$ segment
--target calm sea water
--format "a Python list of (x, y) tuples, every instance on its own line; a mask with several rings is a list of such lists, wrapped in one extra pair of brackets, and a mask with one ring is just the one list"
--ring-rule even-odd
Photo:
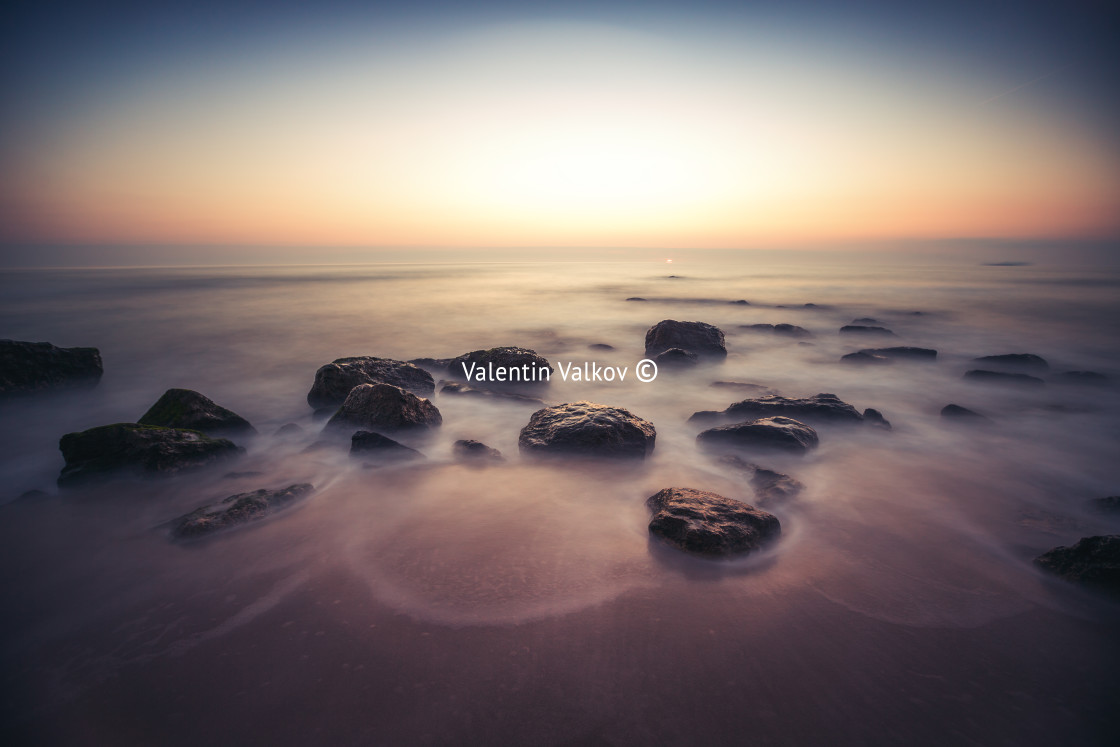
[[(107, 370), (98, 389), (0, 404), (0, 567), (5, 733), (30, 743), (645, 744), (1106, 744), (1117, 736), (1120, 606), (1036, 573), (1031, 557), (1086, 535), (1120, 532), (1120, 521), (1089, 511), (1086, 500), (1120, 492), (1118, 387), (1047, 386), (1028, 390), (976, 386), (960, 378), (976, 355), (1030, 352), (1047, 358), (1051, 371), (1094, 370), (1120, 381), (1120, 273), (1082, 268), (853, 263), (838, 259), (823, 264), (646, 262), (9, 271), (0, 278), (0, 337), (99, 347)], [(512, 402), (434, 395), (445, 421), (437, 436), (411, 443), (429, 456), (422, 464), (373, 471), (351, 461), (344, 450), (303, 452), (321, 427), (304, 400), (317, 367), (341, 356), (444, 357), (501, 344), (530, 347), (553, 362), (628, 366), (625, 383), (551, 382), (544, 396), (550, 404), (584, 399), (627, 408), (657, 426), (656, 452), (641, 466), (522, 462), (516, 436), (535, 408)], [(665, 486), (695, 487), (752, 502), (749, 485), (696, 450), (692, 411), (722, 408), (746, 395), (709, 386), (716, 379), (758, 383), (792, 397), (832, 391), (861, 410), (873, 406), (891, 420), (893, 431), (820, 427), (821, 447), (808, 457), (757, 459), (806, 483), (801, 497), (773, 509), (784, 535), (774, 551), (743, 562), (714, 563), (681, 556), (649, 540), (644, 499)], [(169, 387), (194, 388), (250, 420), (260, 432), (239, 464), (161, 481), (127, 481), (59, 495), (52, 484), (62, 464), (56, 441), (65, 432), (136, 419)], [(318, 489), (302, 506), (256, 526), (187, 546), (168, 541), (166, 521), (233, 493), (303, 481)], [(727, 333), (728, 360), (640, 383), (633, 378), (647, 328), (661, 319), (709, 321)], [(855, 368), (837, 363), (842, 354), (887, 343), (937, 348), (937, 363)], [(453, 462), (451, 443), (475, 437), (505, 453), (508, 462), (479, 470)], [(997, 421), (990, 429), (947, 428), (937, 413), (948, 402), (980, 410)], [(889, 342), (849, 339), (837, 329), (859, 317), (874, 317), (898, 335)], [(760, 322), (797, 324), (814, 333), (802, 342), (739, 329)], [(283, 441), (273, 432), (289, 421), (305, 426), (303, 440)], [(51, 495), (16, 499), (31, 488)]]

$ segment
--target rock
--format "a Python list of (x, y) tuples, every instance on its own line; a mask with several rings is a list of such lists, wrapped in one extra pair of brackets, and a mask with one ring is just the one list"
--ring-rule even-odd
[(548, 385), (553, 368), (547, 360), (532, 350), (518, 347), (499, 347), (483, 350), (476, 350), (459, 356), (451, 361), (447, 370), (450, 377), (467, 381), (474, 385), (490, 388), (515, 387), (527, 385)]
[[(840, 423), (857, 423), (862, 421), (862, 416), (853, 406), (840, 400), (834, 393), (820, 393), (808, 398), (789, 398), (777, 395), (769, 395), (757, 398), (747, 399), (731, 405), (718, 414), (726, 418), (754, 418), (781, 415), (821, 422)], [(690, 420), (705, 420), (696, 413)]]
[(720, 449), (728, 448), (751, 451), (774, 450), (803, 454), (819, 445), (818, 434), (809, 426), (792, 418), (777, 416), (752, 420), (740, 423), (714, 427), (700, 433), (697, 437), (697, 442), (702, 446)]
[(875, 354), (865, 351), (860, 351), (842, 356), (840, 360), (842, 363), (860, 365), (888, 365), (893, 363), (893, 360), (885, 356)]
[(462, 439), (454, 442), (453, 447), (453, 452), (457, 458), (477, 462), (497, 462), (504, 461), (504, 457), (499, 450), (492, 448), (476, 440)]
[(446, 371), (452, 360), (451, 358), (423, 358), (418, 358), (407, 361), (412, 364), (423, 368), (440, 372), (441, 374)]
[(879, 356), (894, 359), (923, 360), (928, 361), (936, 360), (938, 354), (937, 350), (917, 347), (905, 346), (870, 349), (864, 349), (858, 352), (875, 356)]
[(649, 525), (649, 532), (683, 551), (707, 557), (724, 557), (747, 554), (756, 551), (779, 538), (781, 531), (780, 523), (776, 517), (742, 502), (726, 498), (715, 493), (688, 488), (666, 488), (647, 499), (646, 504), (654, 512)]
[(727, 354), (723, 332), (714, 326), (703, 322), (682, 322), (674, 320), (662, 320), (647, 331), (645, 339), (645, 353), (648, 358), (673, 348), (678, 348), (702, 357), (725, 358)]
[(532, 415), (529, 422), (520, 432), (519, 445), (522, 454), (543, 455), (580, 455), (609, 458), (644, 458), (653, 452), (656, 434), (653, 424), (634, 415), (627, 410), (583, 401), (540, 409)]
[(869, 335), (894, 336), (893, 331), (884, 327), (878, 326), (852, 325), (845, 325), (839, 329), (840, 334)]
[(303, 427), (296, 423), (287, 423), (278, 428), (273, 435), (280, 438), (292, 438), (300, 436), (304, 433)]
[(149, 425), (202, 431), (208, 433), (257, 433), (248, 421), (231, 411), (218, 405), (208, 398), (196, 391), (185, 389), (168, 389), (157, 401), (137, 422), (142, 425)]
[(647, 300), (646, 298), (640, 297), (630, 297), (625, 299), (626, 301), (633, 302), (646, 302)]
[(1093, 499), (1088, 502), (1091, 508), (1099, 512), (1112, 514), (1116, 513), (1120, 513), (1120, 495), (1116, 496), (1111, 496)]
[(486, 398), (498, 398), (529, 405), (538, 406), (544, 405), (544, 401), (539, 398), (516, 392), (477, 388), (460, 382), (448, 382), (440, 381), (440, 394)]
[(1007, 373), (976, 369), (967, 371), (962, 378), (975, 383), (996, 384), (1017, 386), (1040, 387), (1045, 385), (1044, 380), (1027, 374)]
[(1046, 360), (1036, 354), (1003, 354), (978, 357), (972, 360), (983, 365), (1026, 370), (1034, 370), (1039, 371), (1048, 370), (1049, 366)]
[(744, 473), (748, 478), (750, 485), (754, 490), (756, 499), (760, 505), (793, 499), (804, 489), (804, 485), (799, 481), (785, 474), (759, 466), (734, 455), (725, 455), (718, 459), (720, 463)]
[(1109, 384), (1111, 380), (1106, 375), (1091, 371), (1069, 371), (1058, 374), (1054, 381), (1063, 384), (1093, 386), (1105, 386)]
[(442, 417), (439, 411), (429, 400), (420, 398), (404, 389), (388, 384), (363, 384), (353, 388), (340, 408), (327, 423), (328, 428), (344, 427), (370, 429), (408, 429), (437, 427), (442, 424)]
[(940, 414), (942, 418), (966, 421), (989, 423), (993, 422), (989, 417), (964, 407), (953, 404), (949, 404), (942, 408)]
[(811, 337), (812, 333), (802, 327), (786, 323), (781, 323), (777, 324), (762, 324), (740, 325), (741, 329), (759, 332), (768, 332), (782, 336), (795, 337)]
[(864, 318), (859, 318), (852, 321), (851, 324), (856, 325), (877, 325), (881, 323), (876, 319), (867, 317), (862, 317)]
[(315, 490), (310, 483), (294, 484), (279, 490), (264, 489), (232, 495), (220, 502), (200, 508), (175, 520), (171, 529), (172, 536), (181, 539), (200, 537), (221, 530), (261, 520), (311, 494)]
[(737, 299), (739, 300), (730, 301), (727, 303), (734, 305), (749, 305), (749, 301), (742, 299)]
[(773, 393), (772, 389), (764, 385), (747, 382), (725, 381), (713, 381), (709, 386), (719, 388), (739, 389), (753, 391), (760, 393)]
[(46, 342), (28, 342), (9, 340), (0, 340), (0, 397), (10, 395), (36, 392), (73, 387), (90, 387), (97, 384), (104, 372), (98, 348), (88, 347), (60, 348)]
[(891, 430), (892, 426), (878, 410), (871, 408), (866, 408), (863, 414), (863, 420), (865, 424), (873, 427), (877, 427), (886, 430)]
[(308, 403), (313, 408), (337, 407), (343, 403), (353, 388), (362, 384), (388, 384), (420, 394), (434, 393), (434, 380), (430, 373), (411, 363), (368, 356), (341, 358), (321, 367), (316, 371), (314, 383), (307, 396)]
[(615, 349), (614, 346), (608, 344), (602, 343), (593, 343), (588, 345), (588, 348), (592, 350), (605, 351), (610, 351)]
[(204, 466), (242, 453), (242, 449), (226, 439), (213, 438), (196, 431), (128, 423), (120, 423), (67, 434), (60, 439), (59, 446), (66, 463), (58, 479), (59, 486), (69, 486), (104, 478), (123, 472), (139, 475), (169, 475)]
[(699, 359), (697, 354), (678, 348), (671, 348), (656, 355), (653, 359), (659, 368), (682, 368), (691, 366), (696, 364)]
[(1104, 590), (1116, 595), (1120, 595), (1120, 535), (1104, 535), (1081, 538), (1075, 545), (1068, 547), (1057, 547), (1035, 558), (1036, 565), (1069, 581)]
[(351, 438), (350, 456), (355, 457), (373, 457), (385, 461), (407, 461), (425, 458), (422, 453), (376, 432), (358, 431), (353, 434)]

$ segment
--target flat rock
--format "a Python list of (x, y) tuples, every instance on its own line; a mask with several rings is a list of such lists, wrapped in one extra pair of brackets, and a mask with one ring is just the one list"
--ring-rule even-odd
[(818, 435), (811, 427), (795, 419), (779, 416), (775, 416), (710, 428), (697, 435), (697, 443), (708, 448), (753, 451), (781, 451), (803, 454), (819, 445)]
[(992, 423), (993, 421), (985, 415), (961, 406), (954, 404), (948, 404), (942, 408), (940, 414), (942, 418), (969, 422), (984, 423)]
[(450, 361), (447, 371), (451, 378), (469, 381), (473, 386), (498, 388), (547, 385), (554, 370), (547, 359), (530, 349), (515, 347), (498, 347), (484, 350), (477, 350), (458, 356)]
[(429, 400), (421, 398), (399, 387), (380, 383), (376, 384), (363, 384), (353, 388), (342, 405), (326, 424), (328, 428), (348, 427), (373, 430), (386, 429), (395, 430), (432, 428), (442, 424), (442, 417), (438, 409)]
[(671, 348), (656, 355), (653, 359), (658, 367), (671, 368), (684, 368), (692, 366), (698, 363), (699, 357), (697, 354), (680, 348)]
[(181, 539), (201, 537), (222, 530), (262, 520), (282, 509), (311, 494), (315, 490), (311, 484), (303, 483), (276, 490), (263, 489), (232, 495), (217, 503), (200, 508), (175, 520), (170, 531), (173, 537)]
[(28, 342), (9, 340), (0, 340), (0, 396), (39, 392), (74, 387), (89, 387), (97, 384), (104, 372), (98, 348), (88, 347), (61, 348), (46, 342)]
[(520, 432), (519, 447), (523, 454), (542, 455), (578, 455), (609, 458), (644, 458), (653, 452), (656, 434), (653, 424), (636, 416), (624, 409), (583, 401), (542, 408), (532, 415), (529, 422)]
[(453, 447), (453, 453), (459, 459), (475, 462), (499, 462), (504, 461), (504, 457), (499, 450), (492, 448), (481, 442), (471, 439), (461, 439), (454, 442)]
[(58, 479), (59, 486), (70, 486), (105, 478), (121, 473), (146, 476), (169, 475), (201, 467), (243, 453), (242, 449), (226, 439), (214, 438), (197, 431), (151, 426), (132, 423), (119, 423), (67, 434), (60, 439), (59, 446), (66, 463)]
[(689, 553), (707, 557), (720, 558), (745, 555), (758, 550), (779, 538), (781, 533), (780, 521), (774, 516), (742, 502), (726, 498), (715, 493), (689, 488), (666, 488), (648, 498), (646, 504), (653, 512), (648, 531), (677, 548)]
[(804, 486), (801, 482), (790, 476), (747, 461), (736, 455), (723, 455), (718, 462), (742, 473), (748, 478), (749, 483), (754, 490), (756, 499), (760, 505), (781, 502), (793, 499), (804, 490)]
[(425, 458), (422, 453), (381, 434), (368, 431), (358, 431), (351, 436), (350, 456), (354, 457), (373, 458), (383, 461), (408, 461)]
[(888, 365), (894, 362), (891, 358), (884, 356), (875, 354), (865, 351), (854, 352), (841, 357), (840, 361), (845, 364), (862, 365)]
[(776, 335), (797, 338), (811, 337), (812, 333), (805, 329), (799, 326), (786, 323), (773, 324), (759, 323), (761, 324), (740, 325), (740, 328), (745, 330), (764, 333), (768, 332)]
[(1027, 374), (998, 372), (994, 371), (975, 369), (966, 372), (963, 376), (965, 380), (977, 383), (1032, 387), (1041, 387), (1045, 385), (1044, 380)]
[(874, 318), (866, 317), (858, 318), (853, 320), (850, 324), (857, 325), (876, 325), (880, 324), (879, 320)]
[(609, 344), (603, 343), (593, 343), (588, 345), (588, 349), (599, 351), (610, 351), (615, 349), (615, 347)]
[(742, 390), (760, 393), (774, 393), (774, 390), (767, 386), (750, 382), (742, 382), (721, 380), (712, 382), (709, 386), (716, 388), (721, 388)]
[(1035, 558), (1036, 565), (1069, 581), (1104, 590), (1115, 595), (1120, 595), (1120, 535), (1103, 535), (1082, 538), (1075, 545), (1057, 547)]
[(392, 385), (419, 394), (430, 394), (434, 392), (434, 380), (430, 373), (412, 363), (368, 356), (341, 358), (321, 367), (316, 371), (314, 383), (307, 396), (308, 404), (313, 408), (337, 407), (343, 403), (351, 391), (358, 385), (379, 383)]
[(909, 346), (895, 346), (885, 348), (863, 349), (858, 352), (893, 359), (929, 361), (937, 360), (938, 350)]
[(739, 419), (765, 417), (778, 415), (820, 422), (839, 423), (858, 423), (862, 421), (862, 415), (851, 405), (840, 400), (834, 393), (820, 393), (806, 398), (790, 398), (777, 395), (769, 395), (757, 398), (746, 399), (731, 405), (721, 412), (716, 413), (704, 412), (694, 414), (690, 420), (702, 422), (714, 418), (735, 418)]
[(839, 329), (839, 334), (861, 335), (874, 336), (872, 335), (887, 336), (894, 336), (894, 332), (887, 328), (881, 326), (859, 325), (845, 325)]
[(727, 354), (724, 334), (718, 327), (702, 322), (685, 322), (673, 320), (663, 320), (649, 329), (645, 337), (645, 352), (648, 358), (673, 348), (678, 348), (701, 357), (712, 358), (725, 358)]
[(208, 433), (255, 433), (256, 431), (249, 422), (232, 411), (218, 405), (208, 398), (196, 391), (185, 389), (168, 389), (139, 420), (138, 424), (196, 430)]
[(1049, 363), (1040, 356), (1033, 354), (1003, 354), (978, 357), (973, 359), (974, 362), (989, 366), (1026, 370), (1044, 371), (1049, 369)]

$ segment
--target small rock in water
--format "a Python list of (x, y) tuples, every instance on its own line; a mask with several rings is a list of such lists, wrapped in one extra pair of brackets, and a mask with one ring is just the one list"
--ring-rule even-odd
[(549, 384), (553, 369), (548, 360), (529, 349), (517, 347), (498, 347), (470, 352), (452, 359), (447, 368), (448, 375), (455, 379), (466, 380), (475, 386), (490, 388), (517, 388)]
[(713, 325), (702, 322), (684, 322), (673, 320), (663, 320), (649, 329), (645, 337), (645, 353), (649, 358), (673, 348), (678, 348), (701, 357), (725, 358), (727, 353), (723, 331)]
[(665, 488), (647, 499), (647, 506), (654, 511), (648, 531), (687, 553), (716, 558), (745, 555), (758, 550), (779, 538), (781, 533), (780, 523), (775, 516), (742, 502), (726, 498), (715, 493), (688, 488)]
[(593, 343), (588, 345), (588, 348), (592, 350), (610, 351), (616, 349), (612, 345), (604, 343)]
[(656, 355), (653, 360), (659, 367), (672, 368), (683, 368), (695, 365), (699, 359), (695, 353), (678, 348), (671, 348)]
[(304, 433), (303, 427), (296, 423), (288, 423), (281, 426), (275, 431), (274, 436), (282, 438), (291, 438), (299, 436)]
[(520, 432), (519, 446), (522, 453), (536, 455), (577, 455), (608, 458), (644, 458), (653, 452), (656, 434), (653, 424), (634, 415), (627, 410), (584, 401), (542, 408), (532, 415), (529, 422)]
[(1120, 535), (1105, 535), (1081, 538), (1075, 545), (1057, 547), (1037, 557), (1034, 562), (1043, 569), (1056, 574), (1069, 581), (1104, 590), (1115, 595), (1120, 595)]
[(97, 384), (104, 372), (98, 348), (88, 347), (62, 348), (46, 342), (28, 342), (9, 340), (0, 340), (0, 397), (74, 387), (91, 387)]
[(799, 326), (786, 323), (771, 324), (759, 323), (761, 324), (740, 325), (741, 329), (759, 332), (769, 332), (777, 335), (797, 338), (813, 336), (809, 331)]
[(867, 408), (863, 413), (863, 420), (866, 425), (879, 428), (891, 431), (892, 427), (888, 420), (877, 410), (872, 408)]
[(750, 485), (754, 490), (757, 501), (761, 505), (785, 501), (795, 498), (805, 488), (802, 483), (788, 475), (765, 468), (734, 455), (725, 455), (720, 458), (719, 462), (743, 473), (748, 477)]
[(338, 408), (355, 387), (364, 384), (389, 384), (419, 394), (431, 394), (434, 390), (434, 380), (430, 373), (412, 363), (368, 356), (341, 358), (319, 368), (316, 372), (314, 382), (307, 396), (308, 404), (313, 408), (319, 409), (327, 407)]
[(893, 347), (870, 349), (864, 349), (858, 352), (875, 356), (879, 356), (894, 359), (901, 359), (931, 361), (936, 359), (938, 354), (937, 350), (918, 347), (906, 346), (898, 346)]
[(963, 379), (976, 383), (1034, 387), (1041, 387), (1045, 385), (1044, 380), (1025, 374), (999, 372), (978, 369), (968, 371), (964, 374)]
[(232, 411), (218, 405), (208, 398), (196, 391), (185, 389), (168, 389), (137, 422), (142, 425), (147, 425), (196, 430), (208, 433), (256, 433), (255, 428), (246, 420)]
[(635, 302), (643, 302), (647, 301), (647, 299), (642, 297), (630, 297), (625, 299), (626, 301)]
[(860, 365), (888, 365), (894, 362), (888, 357), (871, 353), (867, 351), (861, 351), (844, 355), (840, 359), (842, 363)]
[(498, 398), (523, 404), (539, 406), (545, 404), (542, 399), (517, 392), (478, 388), (459, 382), (445, 382), (441, 380), (440, 385), (440, 394), (486, 398)]
[(230, 496), (221, 502), (200, 508), (175, 520), (172, 526), (171, 533), (173, 537), (182, 539), (199, 537), (221, 530), (261, 520), (312, 493), (314, 489), (311, 484), (300, 483), (278, 490), (262, 489)]
[[(789, 398), (777, 395), (772, 395), (744, 400), (733, 404), (717, 415), (727, 418), (765, 417), (779, 415), (810, 420), (834, 423), (857, 423), (862, 421), (862, 416), (853, 406), (840, 400), (834, 393), (820, 393), (811, 397), (803, 398)], [(702, 421), (710, 418), (711, 412), (695, 413), (690, 420)]]
[(422, 453), (376, 432), (358, 431), (351, 436), (350, 456), (355, 457), (370, 457), (385, 461), (408, 461), (425, 458)]
[(894, 336), (894, 332), (887, 328), (879, 326), (851, 325), (845, 325), (839, 329), (840, 334), (871, 335)]
[(60, 439), (59, 446), (66, 463), (58, 478), (59, 486), (69, 486), (106, 478), (121, 473), (150, 476), (169, 475), (201, 467), (241, 454), (244, 450), (225, 439), (211, 437), (197, 431), (143, 425), (134, 423), (119, 423), (67, 434)]
[(1045, 371), (1049, 369), (1049, 363), (1040, 356), (1033, 354), (1003, 354), (978, 357), (973, 359), (975, 362), (990, 366), (1027, 370)]
[(739, 389), (753, 391), (761, 393), (771, 393), (774, 391), (769, 387), (757, 383), (728, 381), (714, 381), (708, 386), (719, 388)]
[(420, 398), (410, 392), (389, 384), (363, 384), (354, 388), (338, 410), (327, 423), (327, 428), (351, 427), (375, 429), (419, 429), (436, 427), (442, 424), (442, 417), (439, 411), (429, 400)]
[(481, 442), (471, 439), (461, 439), (453, 443), (453, 452), (457, 458), (477, 462), (499, 462), (504, 461), (504, 457), (499, 450), (492, 448)]
[(727, 303), (734, 305), (749, 305), (749, 301), (742, 299), (737, 299), (739, 300), (730, 301)]
[(991, 418), (967, 408), (954, 404), (947, 404), (940, 412), (941, 418), (982, 423), (992, 423)]
[(864, 318), (859, 318), (852, 321), (851, 324), (856, 325), (877, 325), (881, 323), (875, 318), (863, 317)]
[(819, 445), (819, 437), (813, 428), (797, 420), (786, 417), (776, 416), (716, 427), (701, 432), (697, 437), (697, 442), (702, 446), (724, 450), (728, 449), (748, 451), (781, 451), (803, 454)]

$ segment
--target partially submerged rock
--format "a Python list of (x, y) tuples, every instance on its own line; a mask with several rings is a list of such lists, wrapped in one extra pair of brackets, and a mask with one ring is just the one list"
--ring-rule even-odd
[(1075, 545), (1057, 547), (1037, 557), (1034, 561), (1036, 565), (1069, 581), (1100, 589), (1115, 595), (1120, 595), (1120, 535), (1103, 535), (1082, 538)]
[(993, 421), (985, 415), (961, 406), (954, 404), (948, 404), (942, 408), (940, 415), (942, 418), (966, 422), (985, 423), (992, 423)]
[(678, 348), (701, 357), (724, 359), (727, 354), (723, 332), (713, 325), (702, 322), (685, 322), (673, 320), (663, 320), (649, 329), (645, 337), (645, 352), (648, 358), (673, 348)]
[(780, 451), (803, 454), (819, 445), (819, 437), (813, 428), (797, 420), (786, 417), (776, 416), (710, 428), (697, 435), (697, 443), (708, 448), (753, 451)]
[(88, 347), (61, 348), (46, 342), (29, 342), (9, 340), (0, 340), (0, 396), (37, 392), (74, 387), (90, 387), (97, 384), (104, 372), (98, 348)]
[(845, 325), (839, 329), (839, 334), (866, 335), (894, 336), (894, 332), (887, 328), (879, 326), (859, 325)]
[(773, 393), (774, 390), (767, 386), (760, 384), (749, 382), (743, 382), (722, 380), (712, 382), (709, 386), (716, 388), (721, 388), (742, 390), (760, 393)]
[(529, 422), (520, 432), (519, 447), (523, 454), (540, 455), (577, 455), (610, 458), (644, 458), (653, 452), (656, 434), (653, 424), (634, 415), (627, 410), (584, 401), (580, 401), (541, 409), (532, 415)]
[(351, 440), (350, 455), (354, 457), (371, 458), (386, 462), (397, 461), (408, 461), (425, 458), (422, 453), (383, 435), (375, 432), (365, 431), (358, 431), (352, 435)]
[(450, 361), (447, 370), (449, 376), (456, 379), (465, 380), (476, 386), (485, 387), (515, 387), (527, 385), (533, 386), (549, 383), (553, 368), (546, 359), (530, 349), (515, 347), (499, 347), (483, 350), (477, 350), (458, 356)]
[(612, 345), (604, 343), (593, 343), (588, 345), (588, 349), (599, 351), (610, 351), (616, 349)]
[(211, 433), (255, 433), (253, 426), (246, 420), (232, 411), (218, 405), (208, 398), (196, 391), (185, 389), (168, 389), (157, 401), (139, 420), (138, 424), (195, 430)]
[(867, 365), (888, 365), (894, 362), (891, 358), (866, 351), (861, 351), (853, 353), (847, 354), (841, 357), (841, 362), (846, 364)]
[(479, 388), (460, 382), (447, 382), (441, 381), (439, 391), (441, 395), (463, 396), (506, 400), (529, 405), (540, 406), (545, 403), (542, 399), (518, 392)]
[(1033, 354), (1003, 354), (978, 357), (973, 359), (974, 362), (989, 366), (1027, 370), (1043, 371), (1049, 369), (1049, 363), (1040, 356)]
[(105, 478), (122, 473), (147, 476), (170, 475), (204, 466), (243, 453), (242, 449), (226, 439), (214, 438), (197, 431), (151, 426), (132, 423), (119, 423), (67, 434), (60, 439), (59, 446), (66, 463), (58, 479), (59, 486), (70, 486)]
[(504, 457), (499, 450), (492, 448), (481, 442), (471, 439), (463, 439), (453, 442), (453, 454), (460, 459), (475, 462), (497, 462), (504, 461)]
[(786, 323), (773, 324), (763, 323), (758, 324), (740, 325), (741, 329), (755, 332), (772, 333), (777, 335), (798, 338), (811, 337), (812, 333), (802, 327)]
[(338, 407), (355, 387), (364, 384), (389, 384), (419, 394), (429, 394), (434, 392), (434, 380), (430, 373), (412, 363), (368, 356), (341, 358), (321, 367), (316, 371), (314, 383), (307, 396), (307, 401), (312, 408)]
[(963, 379), (977, 383), (1032, 387), (1040, 387), (1045, 385), (1044, 380), (1027, 374), (999, 372), (976, 369), (965, 372)]
[(858, 352), (865, 354), (893, 359), (928, 361), (936, 360), (938, 354), (938, 350), (909, 346), (896, 346), (884, 348), (864, 349)]
[(840, 400), (834, 393), (820, 393), (806, 398), (789, 398), (777, 395), (769, 395), (757, 398), (747, 399), (731, 405), (721, 412), (702, 411), (694, 414), (689, 421), (700, 422), (733, 418), (737, 419), (765, 417), (778, 415), (821, 422), (838, 423), (857, 423), (862, 421), (862, 416), (853, 406)]
[(363, 384), (354, 388), (339, 409), (327, 423), (327, 428), (352, 427), (367, 429), (388, 429), (395, 430), (433, 428), (442, 424), (442, 417), (439, 411), (429, 400), (420, 398), (404, 389), (388, 384)]
[(666, 488), (648, 498), (646, 504), (654, 512), (649, 525), (650, 533), (686, 552), (702, 556), (718, 558), (749, 554), (778, 539), (781, 533), (780, 523), (775, 516), (742, 502), (726, 498), (715, 493), (688, 488)]
[(749, 483), (754, 490), (756, 499), (760, 505), (781, 502), (795, 498), (805, 488), (801, 482), (790, 476), (747, 461), (736, 455), (723, 455), (718, 462), (744, 474), (748, 479)]
[(217, 503), (200, 508), (175, 520), (172, 525), (171, 533), (173, 537), (182, 539), (199, 537), (221, 530), (261, 520), (311, 494), (315, 490), (311, 484), (301, 483), (277, 490), (264, 489), (232, 495)]
[(659, 367), (670, 368), (682, 368), (689, 367), (698, 363), (699, 359), (698, 354), (679, 348), (671, 348), (656, 355), (653, 360)]
[(863, 421), (866, 425), (886, 430), (892, 430), (890, 422), (883, 416), (881, 412), (873, 408), (866, 408), (863, 413)]

